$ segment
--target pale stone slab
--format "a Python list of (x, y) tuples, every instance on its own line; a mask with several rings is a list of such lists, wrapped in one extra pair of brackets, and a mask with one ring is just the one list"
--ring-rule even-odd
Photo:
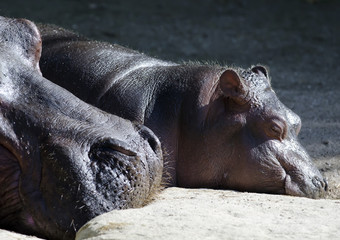
[(129, 239), (259, 239), (339, 239), (340, 233), (340, 200), (333, 200), (325, 199), (315, 200), (311, 199), (278, 195), (245, 193), (230, 191), (199, 189), (170, 188), (163, 191), (154, 202), (142, 208), (113, 211), (102, 215), (92, 220), (82, 227), (77, 234), (76, 240)]

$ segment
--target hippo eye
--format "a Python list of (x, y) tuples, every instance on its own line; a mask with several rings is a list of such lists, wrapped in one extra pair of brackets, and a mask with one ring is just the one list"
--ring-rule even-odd
[(273, 121), (270, 126), (268, 130), (267, 128), (267, 135), (272, 138), (282, 141), (285, 137), (285, 131), (284, 124), (279, 123), (278, 121)]
[(274, 124), (275, 125), (272, 125), (270, 130), (272, 131), (273, 135), (277, 137), (280, 141), (282, 139), (281, 134), (282, 136), (282, 131), (280, 127), (278, 125)]

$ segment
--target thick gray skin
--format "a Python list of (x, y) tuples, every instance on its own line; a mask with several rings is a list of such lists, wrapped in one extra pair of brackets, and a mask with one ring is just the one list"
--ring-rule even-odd
[(267, 71), (264, 67), (258, 66), (248, 69), (233, 69), (225, 67), (194, 64), (178, 64), (155, 59), (117, 45), (93, 41), (58, 27), (41, 25), (38, 29), (42, 32), (43, 48), (41, 67), (43, 75), (72, 92), (81, 99), (106, 111), (143, 124), (151, 128), (160, 139), (168, 155), (165, 161), (165, 169), (172, 176), (168, 184), (186, 187), (205, 187), (285, 194), (315, 198), (323, 196), (327, 188), (327, 183), (313, 164), (307, 153), (297, 140), (297, 136), (301, 127), (301, 119), (279, 101), (271, 86)]
[(159, 186), (162, 174), (162, 155), (159, 141), (153, 133), (147, 128), (102, 111), (83, 102), (64, 89), (43, 78), (38, 65), (41, 49), (41, 38), (35, 25), (27, 20), (16, 20), (0, 17), (0, 228), (4, 228), (51, 239), (74, 239), (75, 233), (84, 223), (96, 216), (110, 210), (142, 206)]

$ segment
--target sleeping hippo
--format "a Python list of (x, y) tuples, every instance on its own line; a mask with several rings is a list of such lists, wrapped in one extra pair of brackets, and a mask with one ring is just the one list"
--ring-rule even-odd
[(298, 141), (297, 136), (301, 127), (301, 120), (297, 115), (280, 102), (272, 88), (268, 72), (264, 66), (254, 66), (248, 69), (202, 64), (180, 64), (156, 59), (118, 45), (90, 40), (73, 32), (51, 25), (39, 25), (43, 41), (42, 59), (40, 65), (43, 75), (47, 78), (70, 91), (83, 100), (106, 111), (145, 125), (152, 129), (159, 138), (166, 154), (164, 161), (165, 170), (170, 176), (167, 185), (185, 187), (202, 187), (294, 195), (315, 198), (323, 196), (327, 188), (327, 184), (307, 153)]
[(163, 159), (159, 140), (148, 128), (102, 111), (83, 102), (67, 91), (42, 77), (38, 63), (41, 51), (41, 38), (35, 25), (27, 20), (17, 20), (0, 17), (0, 228), (4, 228), (51, 239), (74, 239), (75, 233), (84, 223), (96, 216), (109, 210), (142, 206), (158, 188), (161, 180)]

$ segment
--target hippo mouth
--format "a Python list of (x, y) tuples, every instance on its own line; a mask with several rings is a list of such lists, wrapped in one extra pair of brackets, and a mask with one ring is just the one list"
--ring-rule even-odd
[(328, 185), (326, 180), (321, 177), (321, 175), (316, 168), (312, 168), (310, 172), (308, 171), (304, 172), (300, 169), (288, 170), (292, 167), (286, 164), (282, 161), (278, 160), (281, 166), (283, 171), (283, 190), (284, 194), (294, 196), (314, 198), (314, 199), (323, 197), (328, 189)]
[(288, 140), (283, 142), (274, 142), (278, 144), (268, 146), (270, 150), (266, 152), (271, 155), (271, 160), (268, 162), (275, 162), (276, 168), (279, 168), (281, 173), (280, 181), (282, 185), (283, 192), (287, 195), (304, 197), (313, 198), (319, 198), (324, 197), (328, 187), (327, 181), (323, 178), (321, 174), (314, 164), (312, 160), (308, 154), (300, 144), (293, 140), (289, 141)]
[(323, 197), (325, 193), (328, 189), (328, 185), (326, 180), (321, 178), (317, 176), (311, 178), (309, 182), (303, 184), (299, 184), (295, 181), (293, 181), (290, 175), (288, 174), (287, 173), (284, 182), (285, 188), (285, 192), (287, 195), (298, 196), (306, 197), (317, 198)]

